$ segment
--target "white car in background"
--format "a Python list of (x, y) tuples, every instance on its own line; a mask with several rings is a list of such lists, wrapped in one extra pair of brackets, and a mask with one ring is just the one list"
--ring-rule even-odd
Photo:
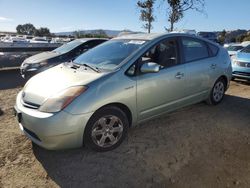
[(241, 44), (235, 44), (237, 43), (233, 44), (232, 44), (227, 47), (225, 47), (227, 50), (230, 56), (230, 57), (236, 55), (236, 53), (240, 50), (244, 48), (245, 47)]
[(197, 34), (196, 30), (182, 29), (184, 30), (176, 30), (169, 33), (184, 33), (189, 34), (194, 36), (198, 35)]
[(29, 41), (31, 42), (29, 43), (49, 43), (48, 40), (47, 41), (45, 37), (35, 37)]
[(241, 43), (244, 47), (248, 47), (246, 46), (250, 45), (250, 41), (245, 41)]

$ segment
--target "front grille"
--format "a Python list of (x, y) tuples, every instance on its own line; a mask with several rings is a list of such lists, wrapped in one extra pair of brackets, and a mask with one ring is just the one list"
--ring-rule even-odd
[(40, 141), (42, 141), (40, 139), (35, 133), (24, 127), (23, 126), (24, 131), (32, 137)]
[(248, 62), (237, 62), (237, 65), (241, 67), (243, 67), (250, 68), (250, 63)]
[(25, 101), (22, 99), (21, 98), (21, 102), (23, 106), (29, 108), (33, 109), (37, 109), (41, 106), (40, 105)]

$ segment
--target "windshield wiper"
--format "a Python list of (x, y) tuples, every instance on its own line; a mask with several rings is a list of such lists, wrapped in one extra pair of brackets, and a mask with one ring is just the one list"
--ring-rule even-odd
[(81, 68), (79, 67), (83, 66), (87, 67), (96, 72), (100, 73), (100, 72), (99, 68), (88, 64), (80, 64), (73, 62), (75, 61), (72, 61), (68, 62), (71, 68), (76, 69)]
[(89, 65), (90, 64), (80, 64), (82, 65), (89, 68), (94, 71), (99, 73), (100, 71), (97, 67)]

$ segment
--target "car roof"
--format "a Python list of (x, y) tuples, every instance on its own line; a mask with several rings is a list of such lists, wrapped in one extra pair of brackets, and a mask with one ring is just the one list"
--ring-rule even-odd
[(133, 34), (123, 35), (112, 39), (120, 39), (137, 40), (153, 40), (157, 38), (166, 36), (171, 37), (184, 36), (189, 37), (198, 38), (204, 40), (204, 39), (198, 36), (186, 33), (179, 33), (175, 32), (177, 33), (145, 33)]
[(228, 45), (231, 46), (242, 46), (242, 47), (244, 46), (240, 43), (235, 43), (233, 44)]
[(75, 40), (82, 42), (83, 43), (88, 41), (97, 40), (101, 40), (106, 41), (109, 39), (105, 38), (79, 38), (74, 40), (77, 41)]
[(124, 39), (139, 40), (152, 40), (161, 36), (167, 35), (164, 33), (148, 33), (150, 34), (146, 33), (138, 33), (134, 34), (130, 34), (119, 36), (115, 38), (112, 39)]

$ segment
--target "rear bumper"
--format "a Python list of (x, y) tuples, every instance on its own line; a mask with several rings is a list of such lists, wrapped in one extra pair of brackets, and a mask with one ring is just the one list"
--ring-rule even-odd
[(92, 113), (75, 115), (63, 111), (56, 113), (48, 113), (40, 112), (37, 110), (28, 108), (23, 106), (20, 102), (20, 93), (19, 93), (16, 104), (15, 109), (18, 119), (20, 130), (30, 139), (35, 143), (40, 146), (47, 149), (53, 150), (74, 148), (81, 147), (83, 143), (83, 136), (84, 130), (89, 118), (91, 117)]

